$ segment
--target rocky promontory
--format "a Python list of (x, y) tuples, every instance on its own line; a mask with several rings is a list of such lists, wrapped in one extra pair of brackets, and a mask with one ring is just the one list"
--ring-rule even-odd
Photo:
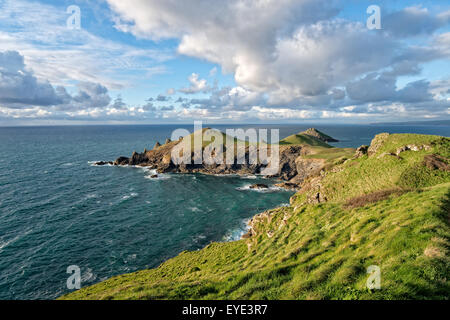
[[(262, 174), (268, 165), (259, 161), (251, 165), (249, 160), (252, 150), (247, 143), (245, 147), (245, 164), (239, 164), (236, 155), (234, 161), (225, 161), (231, 164), (208, 164), (204, 162), (200, 164), (193, 164), (197, 154), (191, 149), (191, 164), (175, 164), (172, 159), (172, 153), (175, 147), (184, 142), (187, 138), (191, 139), (193, 135), (191, 135), (176, 141), (166, 140), (165, 144), (156, 143), (152, 150), (146, 150), (142, 153), (135, 152), (129, 157), (122, 156), (113, 161), (102, 161), (97, 163), (97, 165), (108, 165), (122, 166), (126, 165), (146, 167), (154, 169), (159, 173), (201, 173), (218, 175), (225, 174), (254, 175)], [(306, 159), (303, 157), (312, 154), (317, 151), (311, 149), (309, 145), (303, 144), (279, 144), (279, 157), (278, 172), (267, 176), (285, 181), (277, 186), (294, 190), (299, 189), (302, 182), (308, 177), (318, 173), (325, 164), (325, 160), (318, 158), (310, 158)], [(309, 129), (302, 134), (308, 134), (313, 139), (323, 141), (338, 141), (314, 129)], [(264, 145), (270, 156), (272, 145)], [(201, 153), (205, 150), (209, 145), (202, 145)], [(226, 145), (223, 145), (224, 155), (226, 152)], [(257, 149), (258, 155), (260, 150), (258, 145)]]

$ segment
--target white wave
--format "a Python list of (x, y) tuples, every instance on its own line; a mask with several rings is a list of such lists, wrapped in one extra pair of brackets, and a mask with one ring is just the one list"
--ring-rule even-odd
[(75, 163), (66, 163), (64, 164), (61, 165), (65, 167), (71, 166), (75, 165), (73, 164)]
[(240, 177), (242, 179), (249, 179), (251, 180), (259, 178), (255, 175), (245, 175)]
[(193, 242), (196, 243), (197, 243), (207, 238), (206, 237), (206, 236), (202, 234), (198, 235), (193, 238)]
[(274, 186), (270, 186), (267, 188), (251, 188), (252, 185), (250, 184), (246, 185), (245, 186), (236, 188), (236, 190), (241, 191), (252, 191), (262, 193), (270, 193), (275, 192), (288, 191), (285, 189), (280, 187)]
[(5, 248), (10, 245), (14, 243), (23, 237), (29, 234), (32, 230), (31, 229), (24, 232), (9, 240), (5, 241), (0, 241), (0, 252), (2, 252), (4, 248)]
[(93, 281), (96, 280), (97, 276), (93, 273), (92, 269), (89, 268), (88, 267), (86, 271), (82, 273), (81, 280), (83, 282)]
[(126, 201), (124, 200), (129, 200), (129, 199), (137, 197), (139, 194), (137, 193), (131, 193), (131, 194), (123, 196), (122, 199), (122, 200)]
[(249, 231), (250, 227), (247, 223), (251, 220), (249, 219), (244, 219), (243, 221), (242, 219), (241, 226), (238, 228), (234, 229), (229, 232), (223, 237), (223, 241), (226, 242), (228, 242), (237, 241), (241, 239), (243, 235), (244, 235)]
[[(88, 163), (90, 166), (97, 167), (102, 167), (96, 164), (99, 162), (101, 161), (88, 161)], [(113, 166), (112, 164), (108, 163), (105, 164), (105, 165), (102, 166)]]
[[(144, 178), (151, 180), (165, 180), (170, 179), (170, 175), (166, 174), (164, 174), (158, 173), (156, 169), (149, 169), (148, 171), (149, 175), (148, 175)], [(157, 176), (156, 178), (153, 176)]]

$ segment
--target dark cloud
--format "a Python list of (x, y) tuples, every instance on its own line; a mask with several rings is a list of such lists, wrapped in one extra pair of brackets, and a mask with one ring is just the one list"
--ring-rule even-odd
[(142, 107), (144, 111), (151, 112), (155, 112), (157, 110), (156, 107), (154, 107), (153, 103), (149, 102), (147, 103)]
[(126, 105), (123, 101), (122, 97), (119, 95), (114, 101), (113, 105), (112, 103), (112, 108), (120, 110), (125, 110), (127, 106)]
[[(47, 106), (61, 104), (65, 98), (63, 90), (59, 89), (58, 93), (48, 81), (40, 81), (35, 77), (31, 71), (26, 70), (23, 56), (15, 51), (8, 51), (4, 52), (0, 52), (0, 103), (12, 108), (21, 108), (26, 105), (41, 106)], [(57, 95), (61, 94), (64, 96)]]
[(6, 107), (20, 109), (34, 106), (45, 107), (53, 107), (54, 109), (67, 111), (72, 110), (78, 110), (94, 108), (103, 108), (109, 105), (110, 99), (107, 88), (99, 84), (87, 82), (79, 82), (77, 85), (78, 92), (72, 97), (63, 86), (59, 86), (55, 88), (47, 81), (43, 81), (34, 76), (33, 72), (27, 69), (24, 62), (24, 58), (18, 51), (7, 51), (5, 52), (0, 52), (0, 103)]
[[(78, 108), (82, 109), (97, 108), (103, 108), (109, 105), (111, 101), (107, 88), (99, 84), (87, 82), (82, 82), (77, 85), (78, 89), (78, 93), (72, 97), (72, 101), (66, 104), (70, 108)], [(116, 108), (120, 108), (119, 104), (121, 101), (116, 100), (113, 105)]]
[(166, 102), (170, 100), (170, 97), (168, 97), (164, 95), (160, 94), (156, 99), (156, 101), (161, 102)]
[(160, 111), (172, 111), (174, 110), (174, 106), (164, 106), (160, 108)]

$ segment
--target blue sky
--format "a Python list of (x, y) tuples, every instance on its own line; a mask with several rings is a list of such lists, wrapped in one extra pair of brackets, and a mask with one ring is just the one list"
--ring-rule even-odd
[[(238, 123), (329, 122), (356, 123), (437, 119), (450, 119), (450, 1), (302, 0), (262, 1), (176, 0), (105, 0), (101, 1), (81, 0), (0, 0), (0, 125), (72, 124), (101, 123), (187, 123), (198, 120), (214, 123)], [(381, 30), (368, 30), (366, 22), (370, 15), (366, 11), (371, 4), (381, 7)], [(67, 27), (67, 8), (73, 5), (80, 8), (81, 29), (74, 30)]]

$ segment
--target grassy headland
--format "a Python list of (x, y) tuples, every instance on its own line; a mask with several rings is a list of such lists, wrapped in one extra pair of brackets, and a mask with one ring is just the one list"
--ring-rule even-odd
[[(349, 150), (328, 147), (312, 144), (311, 152), (303, 156), (327, 159), (327, 165), (318, 173), (305, 179), (301, 190), (292, 197), (290, 206), (269, 210), (253, 218), (250, 231), (245, 240), (225, 243), (212, 243), (202, 250), (183, 253), (154, 269), (118, 276), (62, 297), (62, 299), (448, 299), (450, 291), (450, 262), (449, 258), (450, 236), (449, 218), (450, 206), (450, 139), (436, 136), (400, 134), (390, 135), (378, 135), (368, 150), (352, 157)], [(371, 264), (381, 267), (381, 290), (370, 290), (366, 288), (367, 269)]]

